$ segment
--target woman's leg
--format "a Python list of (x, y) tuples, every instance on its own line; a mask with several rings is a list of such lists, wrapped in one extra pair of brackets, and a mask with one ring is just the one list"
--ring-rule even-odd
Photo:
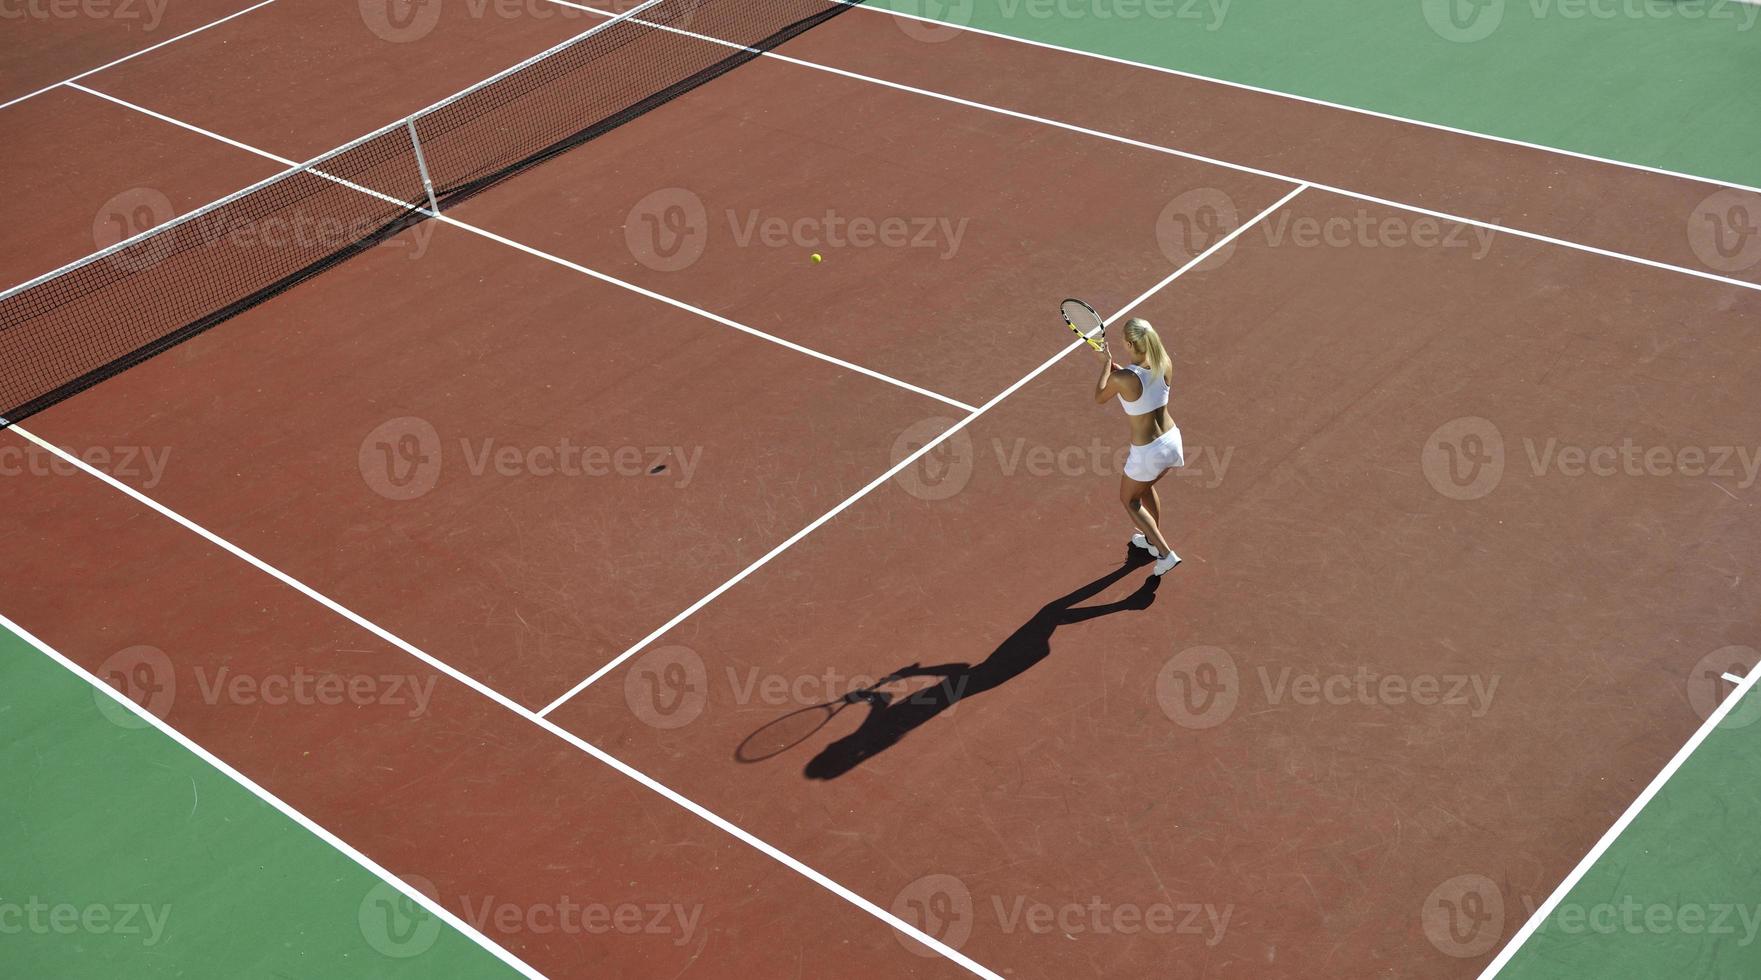
[[(1157, 520), (1153, 518), (1145, 500), (1154, 494), (1153, 483), (1144, 483), (1122, 475), (1120, 491), (1120, 499), (1133, 522), (1162, 556), (1172, 555), (1173, 551), (1160, 530)], [(1160, 509), (1157, 501), (1157, 514)]]

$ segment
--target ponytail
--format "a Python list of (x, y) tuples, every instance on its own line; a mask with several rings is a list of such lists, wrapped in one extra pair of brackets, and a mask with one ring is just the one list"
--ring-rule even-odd
[(1145, 365), (1155, 376), (1164, 378), (1168, 375), (1171, 364), (1171, 359), (1158, 335), (1149, 322), (1140, 318), (1131, 318), (1124, 326), (1123, 333), (1127, 342), (1142, 358)]

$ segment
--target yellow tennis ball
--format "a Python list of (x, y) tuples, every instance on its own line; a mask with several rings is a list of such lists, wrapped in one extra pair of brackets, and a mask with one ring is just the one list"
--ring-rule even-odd
[(813, 253), (810, 257), (811, 263), (818, 264), (823, 261), (822, 256), (818, 253)]

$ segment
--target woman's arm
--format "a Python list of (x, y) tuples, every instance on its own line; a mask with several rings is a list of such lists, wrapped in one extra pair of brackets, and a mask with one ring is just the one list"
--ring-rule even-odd
[(1096, 351), (1101, 367), (1101, 373), (1096, 385), (1095, 398), (1097, 404), (1103, 404), (1120, 394), (1118, 374), (1126, 374), (1111, 359), (1109, 350)]

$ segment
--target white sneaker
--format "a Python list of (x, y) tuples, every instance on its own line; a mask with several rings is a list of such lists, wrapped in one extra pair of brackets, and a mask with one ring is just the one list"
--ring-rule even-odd
[(1157, 549), (1149, 542), (1144, 534), (1140, 532), (1133, 535), (1130, 541), (1130, 545), (1144, 550), (1153, 556), (1159, 556)]
[(1165, 557), (1160, 558), (1153, 567), (1152, 574), (1156, 576), (1161, 576), (1181, 563), (1182, 559), (1177, 554), (1171, 553)]

